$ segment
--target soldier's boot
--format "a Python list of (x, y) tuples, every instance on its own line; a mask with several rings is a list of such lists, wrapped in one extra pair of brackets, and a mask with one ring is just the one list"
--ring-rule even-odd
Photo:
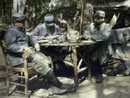
[(53, 71), (49, 71), (45, 77), (46, 78), (48, 82), (57, 87), (61, 89), (65, 89), (69, 90), (74, 88), (74, 85), (72, 84), (65, 84), (61, 83), (55, 75)]
[(121, 73), (127, 69), (126, 66), (127, 65), (122, 64), (124, 65), (122, 65), (115, 71), (109, 72), (108, 75), (111, 76), (116, 76), (116, 75)]
[(96, 82), (97, 83), (102, 83), (103, 81), (103, 79), (102, 74), (98, 74), (95, 76)]
[(119, 74), (126, 70), (127, 69), (126, 65), (121, 65), (115, 72), (115, 74)]

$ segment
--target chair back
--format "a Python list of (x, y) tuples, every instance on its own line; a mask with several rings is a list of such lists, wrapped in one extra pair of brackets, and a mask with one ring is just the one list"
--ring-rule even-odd
[[(15, 91), (16, 91), (17, 86), (23, 86), (24, 88), (25, 97), (28, 98), (29, 97), (28, 92), (28, 87), (29, 79), (30, 78), (34, 76), (34, 75), (30, 77), (29, 77), (29, 73), (30, 74), (35, 71), (30, 67), (28, 67), (28, 65), (26, 53), (23, 53), (22, 57), (24, 60), (24, 67), (14, 67), (8, 66), (8, 63), (7, 54), (12, 51), (9, 51), (6, 47), (4, 41), (2, 41), (4, 42), (0, 41), (0, 45), (2, 48), (3, 56), (4, 54), (5, 65), (7, 76), (7, 89), (8, 97), (10, 95)], [(17, 76), (19, 80), (23, 80), (21, 82), (13, 81), (12, 81), (10, 77), (16, 74), (17, 74), (19, 74)], [(16, 85), (16, 88), (10, 92), (8, 91), (10, 91), (9, 88), (10, 88), (10, 84)], [(13, 74), (11, 74), (9, 73), (13, 72)], [(12, 78), (17, 78), (15, 77), (14, 77)]]
[[(11, 52), (7, 49), (4, 41), (0, 41), (0, 45), (2, 49), (4, 59), (5, 63), (5, 67), (6, 66), (8, 65), (7, 53)], [(27, 67), (27, 58), (25, 54), (22, 55), (22, 56), (24, 60), (24, 67), (28, 68)]]
[(4, 41), (0, 41), (0, 45), (2, 49), (3, 57), (3, 58), (5, 62), (5, 66), (9, 65), (8, 64), (7, 55), (7, 49), (6, 49)]

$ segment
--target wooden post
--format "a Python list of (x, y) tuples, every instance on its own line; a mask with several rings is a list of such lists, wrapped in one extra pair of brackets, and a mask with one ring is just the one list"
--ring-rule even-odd
[(27, 59), (24, 59), (24, 68), (25, 80), (25, 94), (26, 98), (30, 97), (28, 95), (28, 79), (29, 81), (28, 72), (28, 68)]
[(74, 69), (74, 82), (76, 86), (76, 90), (77, 89), (78, 83), (78, 78), (77, 65), (77, 53), (76, 46), (72, 46), (73, 55), (73, 59)]
[(2, 23), (2, 25), (5, 21), (5, 9), (6, 5), (5, 0), (2, 0), (2, 21), (1, 19)]
[(13, 0), (13, 14), (20, 13), (24, 14), (25, 6), (26, 0)]
[(80, 31), (79, 36), (80, 36), (82, 32), (82, 28), (83, 16), (83, 11), (84, 7), (83, 0), (81, 0), (81, 10), (80, 23)]

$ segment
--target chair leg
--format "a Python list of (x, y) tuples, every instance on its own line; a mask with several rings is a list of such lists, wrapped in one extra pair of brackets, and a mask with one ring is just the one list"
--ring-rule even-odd
[(7, 77), (7, 93), (9, 97), (9, 86), (10, 88), (9, 83), (9, 77)]
[(7, 91), (8, 97), (9, 95), (9, 71), (7, 67), (6, 70), (6, 79)]
[(25, 71), (25, 94), (26, 98), (28, 98), (28, 71)]

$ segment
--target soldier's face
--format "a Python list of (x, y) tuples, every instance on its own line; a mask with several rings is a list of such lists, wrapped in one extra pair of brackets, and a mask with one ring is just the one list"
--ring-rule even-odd
[(50, 27), (54, 25), (53, 21), (46, 21), (45, 24), (47, 27)]
[(19, 21), (21, 22), (16, 22), (15, 25), (16, 25), (20, 28), (25, 28), (25, 21)]
[(104, 20), (105, 19), (100, 17), (96, 17), (95, 16), (94, 21), (96, 24), (101, 24)]

